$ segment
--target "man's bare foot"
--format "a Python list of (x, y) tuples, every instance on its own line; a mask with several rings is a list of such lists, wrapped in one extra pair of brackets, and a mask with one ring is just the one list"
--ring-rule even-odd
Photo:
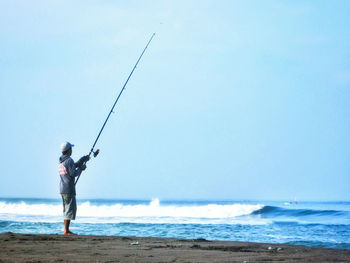
[(69, 235), (67, 236), (72, 235), (77, 235), (75, 233), (68, 231), (69, 232), (64, 232), (63, 235)]

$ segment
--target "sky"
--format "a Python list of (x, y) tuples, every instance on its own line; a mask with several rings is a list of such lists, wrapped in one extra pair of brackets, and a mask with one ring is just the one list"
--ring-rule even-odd
[(38, 1), (0, 0), (0, 42), (1, 154), (0, 197), (22, 197), (59, 198), (58, 160), (61, 142), (68, 141), (75, 144), (72, 157), (76, 160), (88, 153), (119, 92), (151, 35), (156, 34), (126, 87), (97, 144), (100, 154), (89, 162), (77, 185), (77, 198), (159, 199), (252, 200), (289, 200), (350, 201), (350, 166), (349, 161), (350, 135), (350, 1), (259, 1), (191, 1), (187, 0), (167, 1)]

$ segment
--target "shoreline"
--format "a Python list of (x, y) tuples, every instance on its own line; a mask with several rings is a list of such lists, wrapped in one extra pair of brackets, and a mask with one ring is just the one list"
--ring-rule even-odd
[(142, 237), (104, 236), (93, 236), (87, 235), (67, 236), (52, 234), (18, 234), (9, 232), (0, 234), (0, 262), (165, 262), (242, 262), (350, 262), (350, 250), (346, 250), (326, 248), (318, 248), (294, 245), (259, 243), (228, 241), (211, 241), (203, 239), (185, 239)]

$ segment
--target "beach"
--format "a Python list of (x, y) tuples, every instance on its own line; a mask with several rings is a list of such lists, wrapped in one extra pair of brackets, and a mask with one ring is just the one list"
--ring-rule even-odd
[(203, 239), (183, 239), (139, 237), (105, 236), (92, 236), (84, 235), (70, 236), (43, 234), (17, 234), (9, 232), (0, 234), (0, 262), (165, 262), (247, 262), (350, 262), (350, 250), (346, 250), (323, 248), (316, 248), (301, 246), (243, 242), (221, 241), (210, 241)]

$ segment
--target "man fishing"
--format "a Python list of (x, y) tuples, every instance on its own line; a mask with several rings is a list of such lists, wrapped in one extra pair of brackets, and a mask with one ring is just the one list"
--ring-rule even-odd
[(85, 163), (90, 160), (90, 156), (93, 152), (93, 156), (96, 157), (99, 153), (99, 148), (94, 152), (94, 148), (113, 110), (117, 103), (129, 80), (137, 66), (148, 46), (154, 37), (155, 33), (153, 33), (147, 44), (143, 50), (120, 92), (113, 105), (98, 135), (90, 151), (89, 155), (84, 156), (76, 163), (74, 163), (73, 159), (70, 157), (72, 153), (72, 148), (74, 145), (67, 142), (62, 143), (61, 147), (62, 155), (59, 160), (59, 172), (61, 180), (60, 183), (60, 192), (62, 196), (63, 204), (64, 224), (65, 228), (64, 231), (64, 235), (75, 235), (69, 229), (70, 221), (75, 220), (77, 207), (76, 204), (76, 195), (75, 186), (80, 178), (80, 174), (86, 169)]
[(75, 163), (71, 157), (72, 153), (72, 148), (74, 145), (68, 142), (61, 143), (61, 150), (62, 154), (59, 160), (60, 189), (60, 193), (62, 197), (63, 204), (64, 226), (64, 231), (63, 235), (76, 235), (69, 230), (70, 221), (75, 220), (77, 208), (76, 201), (75, 177), (79, 177), (82, 172), (86, 169), (85, 163), (91, 159), (88, 155), (81, 157), (78, 162)]

